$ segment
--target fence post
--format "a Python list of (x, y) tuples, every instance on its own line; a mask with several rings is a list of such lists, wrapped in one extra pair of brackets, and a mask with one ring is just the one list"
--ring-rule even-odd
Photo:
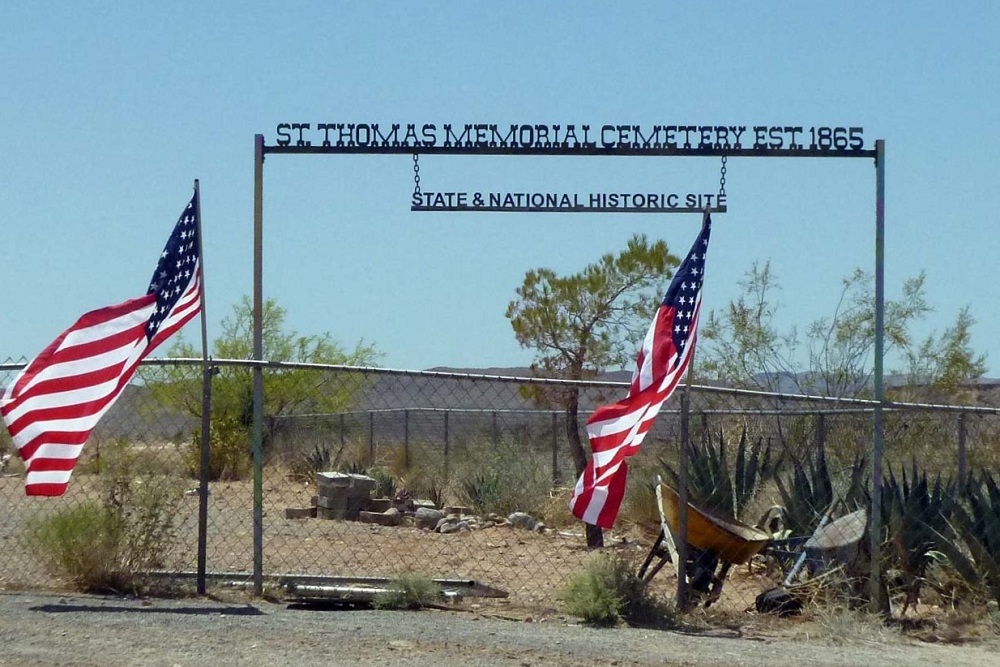
[(690, 366), (688, 372), (688, 385), (682, 390), (680, 398), (681, 406), (679, 456), (678, 467), (679, 471), (678, 480), (678, 529), (676, 549), (678, 557), (677, 572), (676, 605), (678, 609), (685, 611), (689, 610), (688, 597), (687, 566), (688, 550), (687, 540), (688, 536), (688, 449), (690, 445), (689, 414)]
[(450, 411), (446, 409), (444, 412), (444, 475), (446, 482), (449, 478), (449, 454), (450, 444), (449, 421)]
[(374, 411), (369, 411), (368, 416), (369, 414), (368, 461), (369, 467), (374, 466), (375, 458), (374, 426)]
[(967, 427), (966, 412), (960, 412), (958, 419), (958, 472), (959, 492), (962, 496), (962, 491), (965, 487), (964, 483), (967, 473)]
[(825, 460), (825, 437), (826, 433), (825, 422), (825, 413), (821, 412), (817, 412), (816, 431), (817, 448), (822, 454)]
[(408, 409), (404, 409), (404, 469), (409, 470), (410, 466), (410, 453), (409, 422), (410, 411)]
[(558, 438), (557, 434), (558, 424), (558, 415), (554, 410), (551, 414), (551, 462), (552, 482), (553, 486), (557, 485), (559, 480), (558, 461)]
[(340, 451), (342, 452), (345, 446), (345, 415), (342, 411), (339, 417), (339, 435)]
[(196, 585), (198, 594), (203, 596), (206, 592), (207, 580), (207, 544), (209, 479), (211, 435), (212, 378), (217, 368), (206, 364), (203, 368), (202, 378), (203, 384), (202, 427), (200, 443), (201, 448), (200, 457), (199, 489), (198, 530), (197, 557), (197, 580)]

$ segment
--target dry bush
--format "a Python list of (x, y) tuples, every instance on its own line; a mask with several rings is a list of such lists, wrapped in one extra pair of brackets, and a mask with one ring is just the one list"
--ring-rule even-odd
[(30, 524), (25, 534), (28, 547), (53, 574), (66, 579), (79, 590), (95, 592), (138, 592), (143, 585), (142, 574), (148, 570), (162, 567), (171, 546), (176, 543), (174, 522), (184, 483), (182, 479), (141, 470), (143, 457), (122, 439), (106, 449), (102, 458), (100, 481), (101, 499), (65, 508)]

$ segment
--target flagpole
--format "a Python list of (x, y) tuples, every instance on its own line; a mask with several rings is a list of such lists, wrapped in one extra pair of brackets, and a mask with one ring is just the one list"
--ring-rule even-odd
[(199, 179), (194, 179), (195, 213), (199, 263), (200, 301), (202, 356), (202, 376), (203, 384), (199, 492), (197, 563), (197, 594), (202, 595), (206, 594), (207, 560), (207, 524), (209, 484), (211, 411), (211, 381), (212, 373), (208, 353), (204, 258), (202, 236)]
[(689, 415), (689, 395), (692, 382), (693, 355), (686, 373), (686, 380), (684, 390), (681, 395), (681, 410), (678, 493), (678, 538), (676, 548), (678, 559), (676, 566), (678, 579), (677, 584), (677, 608), (686, 612), (688, 605), (687, 566), (688, 554), (688, 465)]
[[(690, 356), (687, 369), (684, 390), (681, 396), (681, 430), (679, 460), (678, 499), (678, 525), (679, 539), (676, 547), (678, 563), (676, 565), (678, 579), (677, 586), (677, 608), (685, 611), (688, 605), (687, 561), (688, 557), (688, 468), (690, 431), (689, 427), (690, 395), (694, 375), (695, 343), (697, 335), (696, 331), (687, 349)], [(706, 207), (703, 214), (702, 231), (708, 223), (710, 218), (710, 208)]]

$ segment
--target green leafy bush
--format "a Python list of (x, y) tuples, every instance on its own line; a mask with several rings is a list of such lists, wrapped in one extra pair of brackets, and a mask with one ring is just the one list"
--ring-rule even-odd
[[(210, 427), (210, 449), (208, 475), (209, 481), (230, 480), (239, 480), (247, 477), (252, 469), (251, 444), (251, 432), (238, 418), (220, 417), (212, 420)], [(195, 429), (191, 444), (187, 449), (185, 457), (185, 467), (189, 474), (196, 479), (200, 477), (201, 463), (201, 430)]]

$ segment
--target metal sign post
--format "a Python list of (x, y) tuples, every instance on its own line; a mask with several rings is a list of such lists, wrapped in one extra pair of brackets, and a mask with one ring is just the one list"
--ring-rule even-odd
[[(263, 134), (255, 135), (254, 166), (254, 233), (253, 356), (254, 548), (254, 590), (259, 596), (263, 587), (262, 434), (263, 377), (262, 358), (263, 163), (266, 155), (365, 154), (406, 155), (414, 159), (414, 188), (410, 210), (448, 212), (631, 213), (726, 212), (725, 186), (726, 162), (729, 158), (862, 158), (874, 160), (876, 168), (875, 337), (873, 453), (873, 510), (871, 520), (871, 596), (874, 607), (881, 598), (879, 534), (883, 445), (884, 265), (884, 203), (885, 141), (877, 139), (874, 149), (866, 149), (862, 127), (771, 125), (562, 124), (406, 123), (286, 122), (275, 126), (276, 144), (266, 146)], [(421, 188), (419, 165), (420, 154), (427, 155), (634, 157), (715, 157), (723, 159), (719, 192), (707, 193), (430, 192)]]

